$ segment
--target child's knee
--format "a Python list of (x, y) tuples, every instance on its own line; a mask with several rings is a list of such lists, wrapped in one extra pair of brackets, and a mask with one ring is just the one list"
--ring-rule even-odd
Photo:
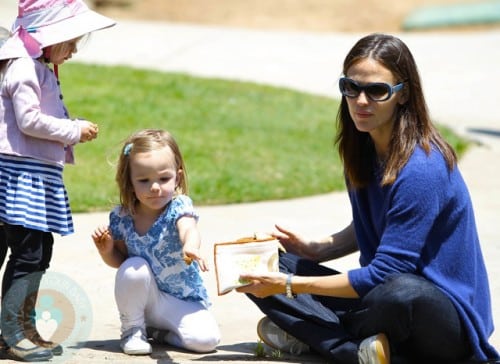
[(146, 260), (140, 257), (131, 257), (124, 261), (119, 268), (116, 275), (116, 282), (119, 283), (130, 282), (128, 283), (150, 281), (152, 274), (149, 265)]
[(220, 336), (218, 332), (216, 333), (208, 333), (204, 336), (203, 334), (184, 339), (184, 345), (186, 349), (196, 352), (202, 353), (207, 352), (211, 352), (215, 350), (220, 341)]
[(180, 346), (192, 351), (201, 353), (214, 351), (220, 342), (220, 330), (215, 320), (199, 318), (197, 325), (189, 328), (185, 327), (179, 332), (178, 338), (180, 341)]

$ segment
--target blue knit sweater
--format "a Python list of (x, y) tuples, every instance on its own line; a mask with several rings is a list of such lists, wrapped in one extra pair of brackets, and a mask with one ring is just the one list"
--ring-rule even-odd
[(493, 330), (493, 324), (488, 279), (478, 237), (472, 204), (467, 188), (457, 167), (450, 172), (441, 153), (434, 149), (428, 156), (421, 148), (417, 148), (392, 185), (381, 188), (379, 175), (367, 188), (349, 191), (353, 214), (353, 219), (360, 252), (360, 268), (348, 272), (350, 282), (361, 297), (383, 281), (391, 273), (406, 272), (421, 275), (436, 285), (453, 301), (467, 329), (476, 359), (482, 360), (499, 357), (496, 351), (487, 341)]

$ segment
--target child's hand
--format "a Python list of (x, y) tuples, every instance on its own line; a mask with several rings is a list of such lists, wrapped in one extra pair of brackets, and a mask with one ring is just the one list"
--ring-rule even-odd
[(193, 217), (187, 216), (183, 216), (177, 220), (177, 226), (179, 233), (179, 235), (183, 245), (183, 256), (184, 260), (187, 265), (191, 264), (193, 260), (197, 261), (202, 272), (208, 271), (208, 266), (204, 259), (201, 256), (199, 248), (200, 244), (200, 238), (199, 233), (196, 226), (196, 221)]
[(98, 125), (93, 123), (86, 120), (79, 120), (81, 128), (80, 142), (82, 143), (93, 140), (93, 139), (97, 138), (99, 130)]
[(114, 245), (113, 239), (109, 231), (108, 227), (102, 226), (96, 229), (92, 234), (92, 238), (98, 250), (101, 255), (105, 255), (109, 254), (113, 251)]
[(186, 249), (186, 246), (183, 250), (184, 257), (183, 258), (187, 265), (191, 264), (194, 259), (198, 262), (200, 268), (202, 272), (208, 271), (208, 266), (206, 262), (200, 254), (198, 249)]

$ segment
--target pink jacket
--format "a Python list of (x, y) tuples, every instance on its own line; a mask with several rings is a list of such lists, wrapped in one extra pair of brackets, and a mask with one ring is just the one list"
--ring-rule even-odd
[(82, 121), (70, 119), (64, 105), (58, 81), (53, 72), (44, 64), (28, 57), (11, 60), (0, 78), (0, 153), (34, 158), (59, 164), (74, 163), (72, 145), (78, 143), (80, 139)]

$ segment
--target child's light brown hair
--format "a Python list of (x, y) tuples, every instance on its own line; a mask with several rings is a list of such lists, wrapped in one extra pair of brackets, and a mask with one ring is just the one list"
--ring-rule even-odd
[(120, 202), (123, 209), (133, 215), (135, 209), (136, 199), (130, 175), (130, 160), (136, 153), (146, 153), (166, 147), (171, 149), (175, 157), (176, 168), (178, 173), (178, 181), (174, 195), (184, 194), (188, 194), (188, 187), (186, 170), (182, 155), (179, 147), (173, 136), (168, 131), (157, 129), (144, 129), (133, 134), (125, 140), (119, 157), (115, 179), (119, 188)]

